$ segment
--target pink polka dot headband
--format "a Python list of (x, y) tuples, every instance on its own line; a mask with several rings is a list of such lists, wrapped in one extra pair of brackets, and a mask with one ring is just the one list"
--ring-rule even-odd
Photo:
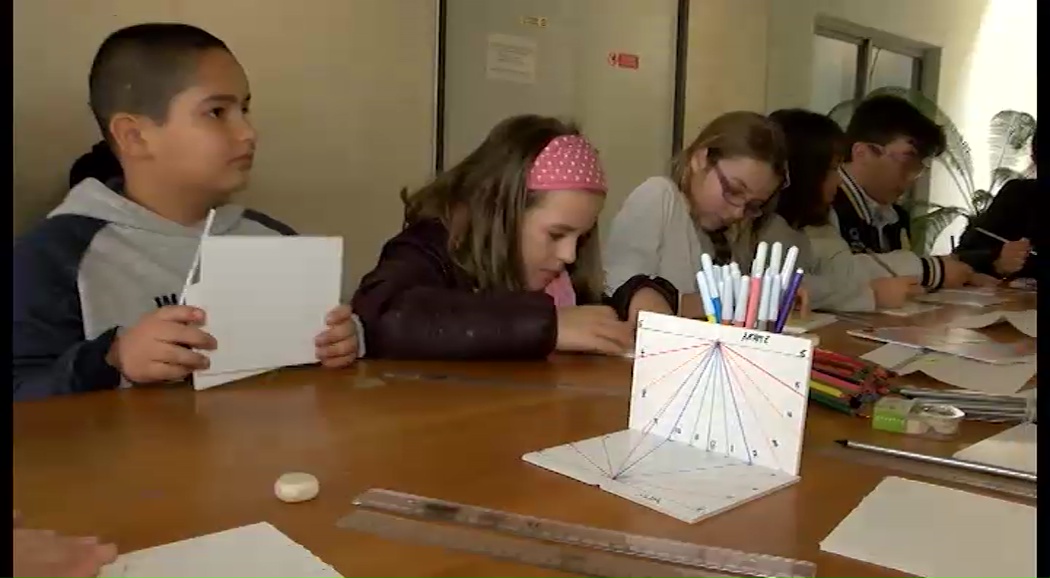
[(526, 185), (528, 189), (541, 191), (560, 190), (582, 190), (595, 192), (604, 195), (607, 191), (604, 173), (596, 150), (585, 137), (578, 135), (565, 135), (554, 138), (539, 154), (529, 172)]

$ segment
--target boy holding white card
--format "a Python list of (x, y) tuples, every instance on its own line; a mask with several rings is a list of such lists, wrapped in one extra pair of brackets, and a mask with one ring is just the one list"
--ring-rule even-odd
[[(249, 89), (244, 70), (222, 41), (203, 30), (184, 24), (143, 24), (122, 29), (108, 37), (96, 54), (89, 77), (91, 106), (103, 134), (121, 162), (124, 178), (105, 183), (89, 178), (74, 186), (65, 200), (44, 222), (14, 243), (13, 396), (17, 400), (119, 387), (123, 383), (143, 383), (179, 380), (208, 365), (208, 358), (195, 350), (214, 350), (219, 344), (203, 330), (205, 311), (177, 304), (179, 292), (192, 265), (208, 211), (216, 209), (210, 235), (295, 235), (289, 227), (263, 214), (229, 204), (230, 197), (247, 185), (257, 137), (248, 117)], [(327, 367), (346, 367), (358, 357), (358, 323), (347, 305), (336, 307), (325, 321), (329, 328), (316, 338), (317, 359)]]

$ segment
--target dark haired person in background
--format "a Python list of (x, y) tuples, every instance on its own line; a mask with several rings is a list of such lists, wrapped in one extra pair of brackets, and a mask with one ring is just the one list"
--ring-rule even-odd
[(94, 145), (89, 151), (78, 158), (71, 167), (69, 177), (69, 188), (71, 189), (82, 181), (88, 178), (93, 178), (104, 184), (123, 177), (123, 172), (119, 161), (107, 141), (103, 139)]
[[(904, 99), (893, 96), (876, 96), (863, 101), (854, 113), (846, 130), (845, 162), (840, 171), (842, 183), (832, 205), (832, 220), (854, 253), (884, 253), (900, 250), (912, 250), (909, 238), (910, 213), (896, 203), (929, 167), (933, 159), (945, 151), (946, 141), (943, 129)], [(916, 256), (915, 266), (903, 271), (894, 269), (893, 274), (900, 276), (915, 275), (921, 278), (922, 286), (930, 290), (961, 286), (971, 281), (972, 267), (951, 256)]]
[[(809, 262), (798, 263), (806, 270), (805, 283), (809, 292), (811, 306), (815, 309), (838, 311), (869, 311), (902, 307), (909, 296), (922, 291), (917, 276), (891, 276), (867, 254), (853, 254), (836, 227), (830, 224), (831, 205), (842, 181), (838, 170), (843, 158), (846, 139), (845, 134), (835, 121), (825, 115), (802, 109), (786, 109), (773, 112), (769, 118), (780, 125), (786, 140), (791, 178), (790, 184), (781, 191), (776, 210), (791, 228), (801, 233), (810, 250), (800, 252), (800, 256), (809, 255)], [(908, 251), (900, 250), (882, 254), (879, 259), (900, 270), (917, 264), (916, 256)]]
[[(1039, 246), (1040, 213), (1037, 209), (1039, 202), (1038, 181), (1034, 178), (1024, 178), (1008, 181), (1000, 190), (987, 210), (973, 219), (963, 234), (955, 251), (957, 257), (971, 266), (976, 272), (1002, 279), (1027, 278), (1035, 279), (1040, 268), (1045, 262), (1039, 260), (1039, 249), (1046, 250), (1046, 245)], [(1031, 159), (1034, 167), (1037, 159), (1038, 124), (1031, 145)], [(1006, 239), (1005, 243), (991, 235)]]

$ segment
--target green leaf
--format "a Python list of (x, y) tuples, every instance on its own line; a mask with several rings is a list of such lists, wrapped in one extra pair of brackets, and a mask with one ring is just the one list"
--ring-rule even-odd
[(993, 194), (987, 190), (979, 189), (974, 192), (973, 199), (974, 206), (975, 208), (974, 215), (979, 215), (988, 209), (994, 198)]
[(989, 146), (990, 162), (989, 166), (993, 171), (1000, 168), (1005, 168), (1017, 171), (1023, 170), (1030, 160), (1030, 143), (1036, 127), (1036, 121), (1034, 117), (1027, 113), (1011, 110), (1003, 110), (992, 117), (989, 127)]
[(920, 254), (928, 254), (932, 251), (934, 243), (944, 230), (959, 217), (969, 217), (970, 213), (964, 207), (942, 206), (932, 211), (918, 216), (913, 216), (911, 220), (912, 240), (913, 250)]
[(855, 110), (860, 101), (855, 99), (843, 101), (834, 107), (826, 115), (836, 122), (843, 130), (847, 129), (849, 121), (852, 117)]

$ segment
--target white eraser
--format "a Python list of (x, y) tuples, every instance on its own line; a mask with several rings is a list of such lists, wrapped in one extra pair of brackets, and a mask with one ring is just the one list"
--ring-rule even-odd
[(316, 477), (307, 473), (288, 473), (281, 475), (275, 483), (274, 490), (277, 497), (281, 500), (288, 503), (296, 503), (310, 500), (317, 496), (319, 492), (319, 483)]

